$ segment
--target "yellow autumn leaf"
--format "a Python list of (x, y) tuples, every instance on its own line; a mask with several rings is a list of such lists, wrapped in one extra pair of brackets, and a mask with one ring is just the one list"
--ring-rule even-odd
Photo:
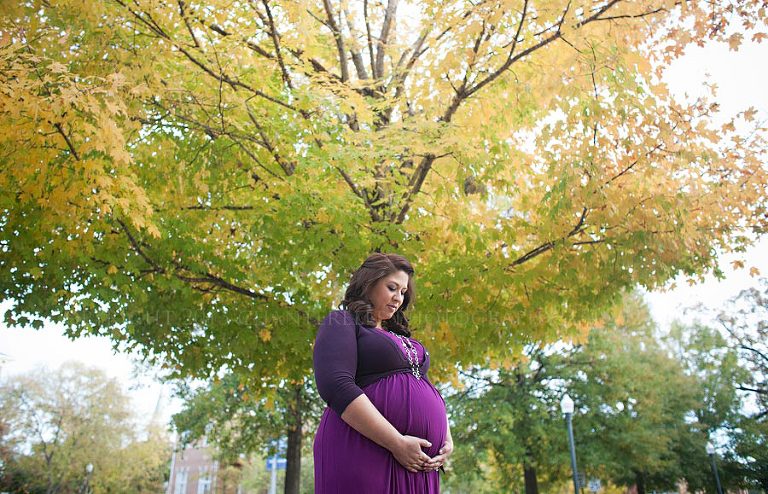
[(758, 268), (753, 266), (754, 267), (750, 267), (749, 273), (751, 277), (755, 277), (760, 276), (760, 272)]
[(731, 262), (731, 265), (734, 270), (744, 268), (744, 262), (741, 260), (735, 260)]
[(112, 264), (111, 263), (107, 269), (107, 273), (110, 274), (114, 274), (118, 272), (118, 268), (114, 265)]
[(264, 342), (269, 342), (271, 339), (271, 332), (269, 329), (265, 328), (259, 332), (260, 339)]

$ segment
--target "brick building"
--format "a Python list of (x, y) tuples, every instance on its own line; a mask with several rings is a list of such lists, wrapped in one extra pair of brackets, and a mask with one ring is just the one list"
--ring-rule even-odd
[(165, 494), (246, 494), (240, 484), (242, 464), (237, 464), (221, 467), (218, 461), (213, 458), (213, 451), (204, 438), (199, 441), (180, 450), (175, 448), (172, 458), (169, 481)]

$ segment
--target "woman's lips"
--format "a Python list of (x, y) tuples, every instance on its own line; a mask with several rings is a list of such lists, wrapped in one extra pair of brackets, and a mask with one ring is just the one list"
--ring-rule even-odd
[(390, 304), (389, 304), (386, 306), (394, 310), (397, 310), (397, 306), (394, 306)]

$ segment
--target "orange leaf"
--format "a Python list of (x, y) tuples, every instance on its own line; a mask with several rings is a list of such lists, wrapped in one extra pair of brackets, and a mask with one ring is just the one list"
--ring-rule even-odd
[(740, 33), (735, 33), (728, 38), (729, 49), (733, 51), (737, 51), (743, 39), (743, 35)]

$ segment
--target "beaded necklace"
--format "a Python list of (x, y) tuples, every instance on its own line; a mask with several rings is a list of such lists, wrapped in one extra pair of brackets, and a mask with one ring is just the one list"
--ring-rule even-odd
[(407, 359), (411, 368), (411, 372), (414, 377), (419, 381), (421, 377), (421, 373), (418, 364), (418, 354), (416, 349), (414, 345), (408, 339), (403, 336), (388, 330), (388, 332), (399, 338), (404, 348), (406, 353)]

